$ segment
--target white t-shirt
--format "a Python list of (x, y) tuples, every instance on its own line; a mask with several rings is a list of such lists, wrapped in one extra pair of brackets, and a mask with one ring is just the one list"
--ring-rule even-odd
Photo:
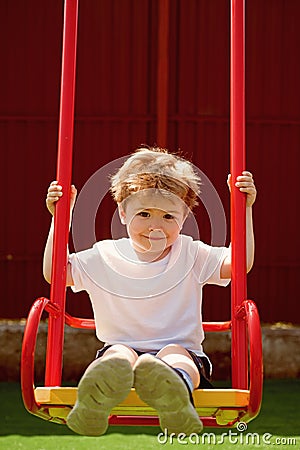
[(180, 234), (167, 256), (161, 260), (149, 263), (139, 261), (132, 247), (130, 239), (106, 240), (98, 242), (90, 249), (71, 254), (69, 258), (74, 284), (72, 288), (74, 292), (86, 290), (92, 303), (96, 326), (96, 334), (99, 339), (107, 344), (124, 344), (142, 352), (157, 351), (169, 344), (176, 343), (200, 356), (204, 355), (201, 344), (204, 338), (202, 323), (202, 288), (206, 283), (227, 286), (230, 280), (220, 279), (220, 268), (224, 259), (230, 250), (225, 247), (213, 247)]

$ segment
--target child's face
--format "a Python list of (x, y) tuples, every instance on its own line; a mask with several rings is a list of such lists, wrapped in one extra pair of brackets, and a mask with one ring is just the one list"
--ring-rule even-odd
[(148, 189), (136, 193), (127, 198), (124, 209), (119, 204), (119, 211), (122, 222), (126, 225), (128, 234), (132, 241), (134, 249), (143, 260), (150, 261), (156, 261), (161, 259), (168, 254), (173, 244), (176, 240), (184, 223), (186, 216), (186, 209), (183, 201), (173, 194), (166, 195), (162, 193), (157, 189)]

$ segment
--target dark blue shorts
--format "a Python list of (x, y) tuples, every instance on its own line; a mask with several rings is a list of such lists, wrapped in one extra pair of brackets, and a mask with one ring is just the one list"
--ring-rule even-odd
[[(197, 388), (206, 389), (212, 389), (214, 388), (210, 381), (210, 364), (208, 358), (204, 356), (197, 356), (194, 352), (187, 350), (196, 366), (199, 372), (200, 376), (200, 382)], [(107, 349), (111, 347), (111, 345), (107, 345), (97, 351), (96, 355), (96, 359), (100, 358), (103, 356)], [(148, 352), (141, 352), (134, 349), (135, 352), (140, 356)], [(150, 353), (155, 356), (155, 353), (149, 352)]]

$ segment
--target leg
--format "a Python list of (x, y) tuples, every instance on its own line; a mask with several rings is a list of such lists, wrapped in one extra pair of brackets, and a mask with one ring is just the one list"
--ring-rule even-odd
[(133, 367), (138, 357), (137, 353), (130, 347), (127, 346), (122, 344), (116, 344), (114, 345), (113, 345), (107, 349), (102, 357), (102, 359), (107, 358), (105, 357), (111, 356), (122, 357), (128, 360), (131, 366)]
[(185, 349), (179, 345), (175, 344), (170, 344), (165, 347), (158, 352), (156, 356), (164, 361), (169, 365), (174, 368), (182, 369), (191, 377), (193, 384), (194, 389), (199, 386), (200, 380), (200, 375), (198, 370), (192, 358), (186, 349)]
[(102, 435), (106, 432), (108, 425), (108, 419), (111, 409), (126, 398), (133, 384), (133, 374), (132, 365), (137, 357), (134, 351), (128, 347), (120, 345), (114, 345), (107, 350), (102, 357), (98, 358), (89, 365), (79, 383), (78, 388), (78, 397), (74, 407), (67, 417), (67, 424), (70, 429), (81, 435), (96, 436)]
[[(189, 435), (192, 433), (200, 433), (203, 427), (200, 419), (193, 405), (190, 400), (190, 392), (183, 380), (169, 364), (170, 362), (175, 364), (178, 369), (184, 366), (184, 370), (189, 371), (195, 380), (195, 386), (197, 382), (197, 377), (193, 370), (193, 362), (187, 356), (184, 351), (179, 351), (180, 346), (168, 346), (160, 351), (155, 357), (149, 354), (145, 354), (139, 357), (134, 367), (135, 384), (134, 385), (137, 393), (143, 401), (153, 408), (157, 410), (159, 417), (161, 427), (163, 431), (167, 430), (169, 434), (173, 433), (177, 434), (182, 433)], [(174, 355), (175, 349), (180, 353), (175, 353), (173, 361), (170, 355)]]

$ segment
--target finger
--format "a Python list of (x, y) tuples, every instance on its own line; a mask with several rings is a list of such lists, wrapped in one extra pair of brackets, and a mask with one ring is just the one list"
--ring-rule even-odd
[(247, 174), (242, 174), (244, 175), (237, 176), (236, 180), (237, 179), (238, 180), (253, 180), (253, 176), (250, 174), (251, 175)]
[(253, 177), (252, 173), (249, 171), (244, 171), (243, 170), (242, 175)]
[(49, 207), (50, 206), (56, 203), (59, 199), (59, 197), (54, 197), (50, 199), (48, 199), (50, 198), (46, 199), (46, 203)]
[(63, 194), (64, 193), (57, 191), (59, 192), (52, 192), (48, 193), (47, 198), (52, 199), (57, 197), (60, 198)]
[(62, 187), (60, 186), (52, 186), (51, 188), (51, 185), (48, 189), (48, 191), (47, 191), (49, 194), (54, 193), (58, 193), (58, 192), (62, 193)]
[(252, 185), (250, 186), (238, 186), (236, 187), (240, 190), (239, 191), (247, 194), (254, 195), (256, 194), (256, 190), (254, 186)]
[(50, 188), (54, 188), (61, 187), (59, 188), (63, 187), (57, 183), (59, 182), (55, 181), (53, 182), (51, 182), (49, 188), (50, 190)]
[(47, 205), (50, 205), (56, 202), (62, 197), (63, 193), (62, 191), (58, 190), (53, 190), (47, 193), (46, 201)]
[(247, 182), (253, 184), (254, 184), (254, 180), (252, 174), (248, 174), (250, 173), (242, 175), (241, 175), (237, 177), (236, 181), (239, 182)]
[(241, 187), (239, 188), (240, 192), (242, 192), (250, 194), (254, 194), (256, 193), (256, 189), (254, 187), (250, 186), (246, 187)]
[(50, 186), (48, 189), (48, 193), (58, 192), (62, 192), (62, 187), (58, 185), (53, 185), (55, 186)]
[(60, 198), (61, 197), (57, 196), (55, 197), (49, 197), (46, 199), (46, 203), (49, 205), (51, 205), (57, 202)]
[(240, 187), (255, 187), (253, 179), (249, 178), (240, 178), (236, 181), (235, 186)]
[(250, 178), (240, 178), (236, 181), (235, 185), (238, 186), (254, 186), (253, 180)]

